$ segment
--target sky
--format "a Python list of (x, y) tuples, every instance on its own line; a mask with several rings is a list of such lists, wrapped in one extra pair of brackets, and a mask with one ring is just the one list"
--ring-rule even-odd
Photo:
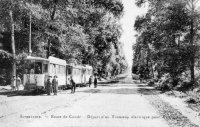
[(133, 53), (132, 46), (136, 41), (136, 38), (133, 36), (137, 33), (134, 30), (134, 23), (137, 16), (140, 15), (144, 14), (146, 11), (147, 10), (143, 7), (144, 8), (138, 8), (135, 4), (135, 0), (122, 0), (122, 1), (124, 5), (124, 15), (121, 20), (122, 27), (123, 31), (120, 41), (124, 44), (124, 52), (127, 60), (130, 67), (132, 66)]

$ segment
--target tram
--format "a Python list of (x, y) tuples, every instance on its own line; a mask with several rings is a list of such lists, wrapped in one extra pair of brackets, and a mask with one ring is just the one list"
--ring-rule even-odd
[(87, 65), (77, 65), (79, 66), (67, 64), (66, 61), (55, 57), (50, 56), (48, 59), (43, 58), (39, 57), (28, 56), (25, 60), (25, 66), (24, 70), (23, 79), (24, 89), (29, 91), (38, 89), (45, 90), (48, 76), (49, 76), (53, 77), (50, 79), (52, 80), (54, 76), (57, 76), (58, 84), (58, 88), (61, 89), (66, 89), (71, 87), (70, 84), (70, 77), (72, 76), (76, 84), (80, 86), (86, 86), (89, 80), (89, 77), (93, 75), (93, 69), (91, 66)]

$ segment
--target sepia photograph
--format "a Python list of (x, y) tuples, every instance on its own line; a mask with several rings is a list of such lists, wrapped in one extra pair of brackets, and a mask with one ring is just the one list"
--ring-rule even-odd
[(0, 0), (0, 127), (200, 127), (200, 0)]

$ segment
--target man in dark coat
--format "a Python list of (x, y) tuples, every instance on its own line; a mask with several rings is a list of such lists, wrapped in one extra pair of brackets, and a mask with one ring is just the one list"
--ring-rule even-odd
[(76, 85), (76, 83), (74, 81), (72, 75), (70, 80), (71, 88), (71, 93), (75, 93)]
[(52, 83), (54, 95), (57, 95), (58, 89), (58, 83), (57, 76), (55, 74), (53, 81), (52, 79)]
[(89, 88), (92, 83), (92, 76), (90, 76), (89, 81)]
[(97, 76), (95, 74), (94, 83), (94, 88), (97, 88)]
[(47, 82), (46, 91), (48, 95), (51, 95), (52, 90), (52, 86), (51, 79), (52, 76), (48, 76)]

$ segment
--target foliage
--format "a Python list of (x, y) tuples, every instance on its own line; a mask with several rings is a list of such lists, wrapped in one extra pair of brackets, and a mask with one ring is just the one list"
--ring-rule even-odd
[(5, 84), (9, 82), (8, 77), (9, 77), (9, 73), (5, 73), (9, 70), (11, 70), (9, 68), (11, 67), (12, 59), (12, 55), (9, 53), (3, 50), (0, 50), (0, 84), (3, 85), (7, 85)]
[[(15, 28), (15, 45), (17, 57), (21, 54), (28, 54), (30, 16), (31, 13), (31, 38), (32, 56), (48, 57), (50, 55), (64, 59), (69, 63), (84, 64), (91, 64), (99, 74), (102, 75), (108, 72), (113, 74), (120, 73), (127, 68), (127, 63), (124, 57), (124, 53), (122, 51), (122, 45), (119, 41), (122, 30), (119, 21), (123, 13), (123, 5), (120, 0), (86, 0), (82, 1), (60, 0), (32, 0), (32, 2), (29, 0), (13, 0), (12, 8), (10, 7), (11, 1), (7, 0), (0, 0), (0, 44), (3, 45), (3, 50), (12, 54), (11, 39), (11, 26), (9, 12), (12, 9)], [(17, 71), (21, 73), (21, 64), (17, 63)], [(7, 66), (2, 68), (7, 69)]]
[[(173, 81), (173, 86), (175, 86), (179, 83), (177, 81), (183, 72), (187, 71), (189, 68), (191, 71), (191, 76), (194, 68), (193, 65), (195, 60), (198, 53), (199, 46), (196, 42), (198, 41), (197, 27), (198, 28), (197, 22), (197, 18), (193, 19), (192, 15), (196, 14), (196, 16), (199, 14), (195, 13), (191, 14), (191, 10), (188, 9), (188, 1), (183, 1), (177, 0), (179, 1), (169, 0), (170, 1), (165, 0), (161, 1), (155, 0), (137, 0), (136, 3), (140, 8), (145, 2), (149, 2), (148, 3), (149, 8), (146, 14), (142, 16), (138, 16), (135, 22), (134, 28), (138, 32), (137, 41), (133, 48), (134, 52), (133, 71), (137, 70), (137, 66), (145, 66), (150, 69), (158, 73), (158, 79), (164, 74), (169, 74)], [(195, 24), (192, 29), (191, 24)]]

